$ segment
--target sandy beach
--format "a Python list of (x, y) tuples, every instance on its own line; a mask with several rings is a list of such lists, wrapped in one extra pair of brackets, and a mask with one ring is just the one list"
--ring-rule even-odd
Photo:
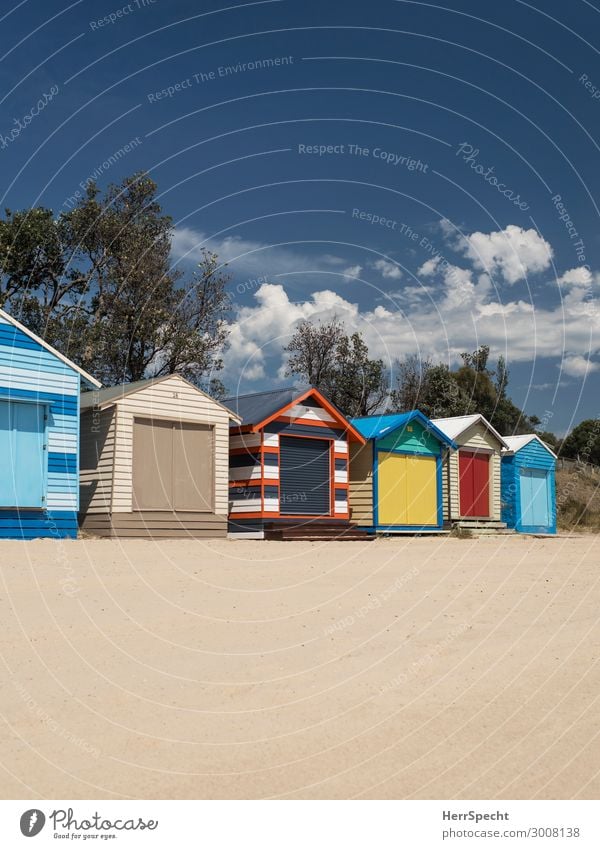
[(581, 535), (561, 538), (385, 539), (370, 543), (296, 543), (105, 540), (2, 542), (0, 608), (3, 672), (0, 685), (1, 747), (0, 793), (3, 798), (598, 798), (600, 794), (600, 599), (598, 537)]

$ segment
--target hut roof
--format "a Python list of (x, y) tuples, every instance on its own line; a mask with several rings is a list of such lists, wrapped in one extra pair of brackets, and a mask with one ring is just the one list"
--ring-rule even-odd
[(0, 309), (0, 316), (56, 357), (66, 365), (78, 373), (81, 377), (90, 387), (97, 388), (101, 387), (101, 383), (36, 334), (21, 323), (8, 313)]
[(235, 423), (239, 423), (239, 417), (229, 407), (213, 398), (180, 375), (167, 375), (159, 377), (150, 378), (105, 388), (98, 391), (82, 393), (80, 405), (82, 411), (91, 408), (104, 409), (137, 392), (174, 377), (182, 380), (203, 396), (208, 397), (213, 403), (226, 410)]
[(378, 439), (404, 427), (411, 422), (419, 421), (425, 429), (431, 433), (441, 442), (451, 448), (457, 448), (456, 443), (421, 412), (416, 410), (406, 413), (387, 414), (353, 418), (351, 422), (366, 439)]
[(553, 450), (536, 434), (527, 434), (525, 435), (520, 435), (503, 437), (509, 450), (504, 453), (515, 453), (524, 447), (532, 441), (537, 440), (555, 459), (557, 456)]
[(331, 414), (340, 426), (347, 430), (350, 438), (361, 443), (365, 442), (364, 438), (339, 409), (314, 387), (310, 386), (300, 390), (296, 387), (287, 387), (270, 391), (236, 396), (225, 399), (225, 403), (241, 418), (243, 426), (258, 430), (289, 409), (297, 404), (306, 403), (309, 399), (313, 399)]
[(500, 443), (503, 448), (508, 448), (505, 438), (501, 436), (498, 432), (487, 420), (483, 415), (478, 413), (469, 415), (433, 419), (433, 423), (448, 436), (452, 439), (455, 439), (475, 424), (482, 423), (486, 429), (494, 435)]

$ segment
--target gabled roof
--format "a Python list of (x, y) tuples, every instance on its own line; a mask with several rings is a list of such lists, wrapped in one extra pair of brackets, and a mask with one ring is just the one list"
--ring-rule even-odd
[(514, 454), (532, 441), (537, 440), (556, 460), (557, 456), (547, 443), (546, 443), (536, 434), (528, 434), (524, 435), (508, 436), (503, 438), (508, 446), (508, 450), (504, 452)]
[(38, 336), (5, 311), (0, 308), (0, 316), (13, 326), (22, 332), (69, 367), (78, 373), (83, 380), (91, 387), (96, 389), (100, 388), (102, 384), (53, 347)]
[(254, 425), (289, 405), (300, 392), (296, 387), (287, 387), (279, 389), (225, 398), (224, 403), (234, 411), (241, 419), (243, 425)]
[(487, 420), (482, 414), (472, 414), (470, 415), (432, 419), (433, 423), (449, 437), (454, 440), (475, 424), (480, 423), (497, 438), (503, 448), (507, 448), (507, 444), (505, 440)]
[(313, 397), (336, 421), (340, 427), (347, 430), (350, 437), (363, 444), (366, 440), (337, 407), (331, 402), (318, 390), (314, 386), (301, 390), (293, 386), (280, 389), (259, 393), (237, 396), (225, 399), (225, 403), (239, 415), (245, 428), (250, 427), (251, 431), (258, 431), (291, 408)]
[(82, 411), (92, 408), (100, 410), (112, 406), (127, 397), (173, 377), (183, 381), (201, 395), (209, 398), (215, 404), (227, 412), (232, 422), (239, 423), (240, 419), (231, 409), (213, 398), (180, 375), (171, 375), (140, 380), (135, 382), (108, 387), (99, 391), (83, 393), (81, 397), (80, 406)]
[(423, 427), (445, 445), (454, 449), (458, 447), (454, 441), (441, 430), (421, 412), (416, 410), (407, 413), (389, 414), (355, 418), (351, 419), (352, 423), (366, 439), (378, 439), (404, 427), (411, 422), (416, 421), (420, 422)]

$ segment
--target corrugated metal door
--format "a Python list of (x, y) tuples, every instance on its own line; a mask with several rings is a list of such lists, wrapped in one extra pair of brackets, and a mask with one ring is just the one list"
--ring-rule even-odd
[(45, 472), (47, 461), (47, 449), (44, 443), (46, 406), (33, 403), (0, 401), (0, 456), (2, 460), (3, 472), (0, 476), (0, 507), (40, 508), (45, 506)]
[(281, 436), (280, 441), (280, 515), (331, 515), (331, 442), (327, 440)]
[(378, 524), (388, 526), (437, 526), (438, 518), (437, 466), (435, 457), (418, 456), (379, 452), (378, 459)]
[(548, 472), (542, 469), (520, 469), (521, 525), (527, 527), (538, 527), (542, 528), (550, 526), (550, 514)]
[(490, 468), (489, 457), (488, 453), (467, 451), (460, 449), (459, 454), (459, 478), (460, 500), (460, 512), (462, 516), (479, 517), (490, 517)]

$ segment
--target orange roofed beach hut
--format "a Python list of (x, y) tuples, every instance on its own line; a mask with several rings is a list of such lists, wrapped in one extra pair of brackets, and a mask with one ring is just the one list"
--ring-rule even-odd
[(229, 535), (233, 537), (267, 538), (334, 537), (349, 538), (363, 536), (349, 523), (348, 490), (349, 442), (365, 443), (362, 435), (330, 401), (315, 388), (301, 390), (293, 387), (229, 398), (224, 402), (242, 421), (230, 428), (229, 499)]

